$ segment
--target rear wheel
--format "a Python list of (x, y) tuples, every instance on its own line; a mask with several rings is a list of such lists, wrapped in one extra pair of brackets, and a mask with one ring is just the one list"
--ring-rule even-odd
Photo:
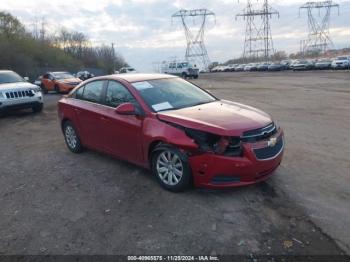
[(80, 140), (77, 132), (74, 126), (71, 121), (66, 121), (63, 126), (63, 131), (66, 143), (70, 151), (74, 153), (80, 153), (83, 151), (83, 147)]
[(161, 186), (167, 190), (174, 192), (181, 192), (185, 190), (189, 187), (191, 180), (192, 175), (188, 160), (186, 155), (176, 148), (169, 145), (159, 145), (154, 149), (152, 156), (152, 170), (157, 179)]

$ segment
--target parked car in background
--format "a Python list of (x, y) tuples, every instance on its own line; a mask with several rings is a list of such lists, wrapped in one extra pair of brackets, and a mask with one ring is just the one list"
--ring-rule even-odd
[(336, 70), (339, 69), (349, 69), (350, 67), (350, 62), (348, 57), (343, 56), (341, 57), (337, 57), (337, 58), (333, 60), (332, 65), (331, 64), (332, 69)]
[(16, 73), (12, 71), (0, 70), (0, 115), (8, 111), (14, 110), (25, 109), (31, 108), (34, 112), (41, 112), (43, 109), (43, 98), (42, 93), (40, 87), (30, 83), (25, 79), (20, 76)]
[(251, 63), (249, 64), (244, 67), (244, 71), (257, 71), (257, 66), (259, 65), (255, 63)]
[(80, 153), (85, 148), (93, 149), (150, 169), (162, 187), (171, 191), (178, 192), (187, 189), (193, 181), (194, 186), (220, 189), (255, 184), (268, 179), (281, 164), (284, 148), (284, 138), (283, 131), (268, 114), (249, 106), (216, 98), (202, 89), (181, 78), (162, 74), (158, 75), (147, 74), (125, 75), (99, 77), (85, 81), (67, 96), (63, 97), (58, 104), (58, 113), (62, 129), (67, 146), (73, 153)]
[(244, 71), (244, 69), (246, 66), (246, 64), (241, 64), (239, 65), (235, 68), (235, 72), (240, 72)]
[(268, 66), (269, 68), (270, 63), (264, 62), (266, 63), (262, 63), (258, 64), (257, 69), (257, 71), (268, 71)]
[(300, 60), (296, 61), (293, 65), (293, 71), (299, 71), (306, 70), (310, 70), (314, 68), (314, 64), (311, 62), (307, 60)]
[(79, 71), (76, 75), (76, 77), (82, 80), (82, 81), (86, 81), (85, 80), (95, 77), (93, 76), (95, 75), (87, 71)]
[(41, 87), (44, 93), (48, 93), (50, 91), (54, 91), (58, 93), (67, 93), (74, 89), (77, 85), (81, 83), (82, 81), (81, 79), (77, 78), (68, 72), (49, 72), (45, 74), (42, 76)]
[(137, 73), (137, 72), (134, 68), (130, 67), (124, 67), (120, 69), (119, 72), (121, 74), (133, 74)]
[(318, 61), (315, 64), (315, 69), (322, 70), (331, 69), (332, 63), (332, 61), (328, 59), (322, 59)]
[(288, 70), (292, 68), (290, 67), (292, 63), (292, 61), (288, 60), (283, 60), (279, 63), (283, 66), (283, 70)]
[(278, 63), (273, 63), (268, 66), (268, 71), (280, 71), (284, 70), (284, 66), (282, 64)]
[(237, 64), (231, 64), (229, 65), (228, 66), (228, 72), (234, 72), (236, 67), (239, 65)]
[(177, 76), (181, 76), (183, 78), (188, 78), (188, 77), (196, 79), (199, 77), (199, 69), (195, 66), (188, 62), (184, 61), (182, 62), (176, 62), (164, 63), (161, 68), (161, 72), (165, 74), (169, 74)]

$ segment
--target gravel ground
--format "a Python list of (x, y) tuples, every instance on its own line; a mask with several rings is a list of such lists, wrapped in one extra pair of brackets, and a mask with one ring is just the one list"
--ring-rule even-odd
[(59, 95), (50, 94), (46, 95), (46, 107), (42, 114), (34, 114), (24, 111), (11, 114), (0, 120), (0, 210), (0, 254), (174, 254), (243, 254), (266, 255), (337, 255), (350, 252), (350, 201), (350, 163), (349, 159), (350, 151), (349, 131), (350, 127), (350, 72), (286, 72), (282, 73), (223, 73), (203, 75), (196, 82), (219, 97), (252, 105), (271, 113), (285, 130), (287, 145), (284, 162), (274, 177), (264, 183), (254, 186), (223, 191), (211, 191), (200, 189), (193, 189), (181, 194), (174, 194), (162, 190), (148, 171), (116, 159), (90, 151), (77, 155), (71, 154), (65, 146), (57, 118), (56, 105)]

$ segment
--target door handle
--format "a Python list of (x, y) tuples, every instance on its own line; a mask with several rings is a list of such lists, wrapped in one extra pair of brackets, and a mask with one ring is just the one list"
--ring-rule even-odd
[(81, 112), (81, 110), (77, 108), (74, 109), (77, 114), (80, 114)]

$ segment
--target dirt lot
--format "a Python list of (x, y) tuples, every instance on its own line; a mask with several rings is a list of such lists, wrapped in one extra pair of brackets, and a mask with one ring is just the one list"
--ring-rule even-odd
[(28, 112), (14, 113), (0, 120), (0, 180), (0, 254), (218, 254), (233, 254), (278, 255), (283, 254), (314, 255), (335, 255), (350, 252), (350, 135), (350, 72), (288, 72), (284, 73), (228, 73), (204, 75), (195, 82), (212, 91), (216, 96), (252, 105), (271, 113), (285, 130), (287, 143), (285, 158), (283, 164), (274, 177), (267, 182), (255, 186), (225, 191), (190, 190), (181, 194), (170, 193), (161, 189), (149, 172), (124, 162), (90, 151), (77, 155), (71, 154), (65, 146), (56, 115), (56, 102), (60, 97), (53, 94), (46, 95), (46, 107), (43, 113), (35, 115)]

